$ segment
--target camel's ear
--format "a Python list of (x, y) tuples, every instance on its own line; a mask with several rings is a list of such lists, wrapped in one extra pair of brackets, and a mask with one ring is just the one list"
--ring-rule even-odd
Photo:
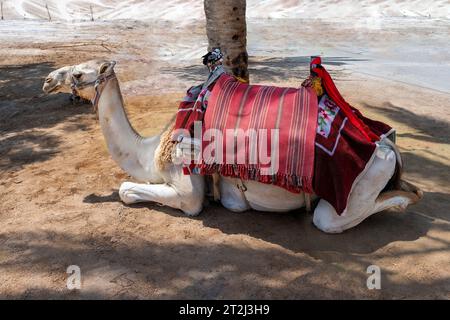
[(99, 69), (99, 74), (103, 74), (104, 73), (108, 70), (113, 68), (116, 63), (115, 61), (110, 61), (112, 62), (106, 62), (101, 65)]
[(108, 68), (110, 65), (110, 63), (104, 63), (100, 66), (99, 70), (99, 74), (101, 74), (105, 73)]

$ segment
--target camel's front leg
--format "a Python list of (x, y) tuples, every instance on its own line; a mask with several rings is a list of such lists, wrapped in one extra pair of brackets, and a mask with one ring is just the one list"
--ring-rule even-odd
[(167, 184), (141, 184), (129, 182), (123, 182), (119, 190), (119, 194), (122, 201), (127, 204), (142, 202), (155, 202), (163, 205), (182, 210), (186, 214), (192, 216), (199, 214), (202, 210), (203, 194), (192, 192), (188, 193), (184, 192), (178, 192), (176, 188)]

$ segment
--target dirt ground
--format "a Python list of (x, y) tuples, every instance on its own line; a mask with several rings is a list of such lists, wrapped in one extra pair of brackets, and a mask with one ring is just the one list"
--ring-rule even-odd
[[(118, 71), (131, 122), (142, 135), (157, 134), (174, 113), (186, 87), (202, 79), (201, 67), (189, 61), (174, 66), (170, 60), (153, 59), (159, 47), (148, 43), (155, 34), (167, 36), (167, 41), (180, 41), (161, 31), (149, 30), (138, 23), (91, 30), (105, 34), (114, 30), (115, 37), (108, 36), (107, 48), (100, 47), (99, 42), (72, 48), (73, 38), (56, 41), (11, 41), (0, 45), (0, 143), (0, 298), (46, 298), (205, 299), (257, 298), (266, 299), (336, 299), (373, 298), (390, 299), (421, 298), (450, 298), (450, 164), (449, 93), (362, 74), (347, 72), (335, 61), (330, 67), (342, 92), (348, 100), (370, 117), (387, 122), (397, 129), (397, 138), (405, 163), (405, 178), (423, 189), (424, 199), (403, 213), (385, 212), (374, 215), (353, 229), (339, 235), (325, 235), (312, 225), (312, 216), (302, 211), (285, 214), (250, 212), (238, 214), (229, 212), (217, 204), (211, 203), (199, 217), (185, 217), (180, 211), (154, 204), (123, 205), (116, 192), (122, 182), (130, 179), (109, 157), (98, 123), (90, 105), (72, 105), (67, 94), (45, 96), (41, 90), (44, 77), (55, 68), (98, 57), (113, 56), (119, 60)], [(255, 80), (295, 86), (307, 71), (307, 59), (279, 60), (252, 56), (252, 74)], [(79, 265), (83, 281), (81, 290), (69, 291), (66, 286), (68, 265)], [(371, 264), (381, 267), (381, 290), (367, 290), (367, 270)], [(138, 40), (147, 36), (145, 44)], [(160, 92), (159, 87), (169, 88)]]

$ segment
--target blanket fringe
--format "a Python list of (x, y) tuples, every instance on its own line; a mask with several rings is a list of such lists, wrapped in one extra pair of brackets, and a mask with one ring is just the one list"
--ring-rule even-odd
[(217, 173), (223, 176), (239, 178), (243, 180), (253, 180), (267, 184), (273, 184), (288, 190), (289, 191), (295, 193), (313, 193), (313, 190), (306, 189), (305, 186), (312, 185), (312, 180), (310, 177), (300, 176), (292, 174), (278, 173), (271, 175), (266, 175), (261, 173), (261, 168), (255, 165), (241, 164), (238, 165), (234, 164), (201, 164), (197, 166), (200, 170), (200, 174), (205, 175), (211, 175)]

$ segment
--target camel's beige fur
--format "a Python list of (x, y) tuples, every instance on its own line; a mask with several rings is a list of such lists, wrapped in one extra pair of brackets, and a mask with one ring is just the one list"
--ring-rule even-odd
[(168, 164), (172, 164), (172, 157), (174, 148), (176, 144), (172, 139), (172, 134), (175, 123), (175, 117), (173, 117), (166, 128), (161, 135), (159, 147), (156, 151), (155, 156), (155, 163), (156, 167), (160, 170), (164, 170)]

